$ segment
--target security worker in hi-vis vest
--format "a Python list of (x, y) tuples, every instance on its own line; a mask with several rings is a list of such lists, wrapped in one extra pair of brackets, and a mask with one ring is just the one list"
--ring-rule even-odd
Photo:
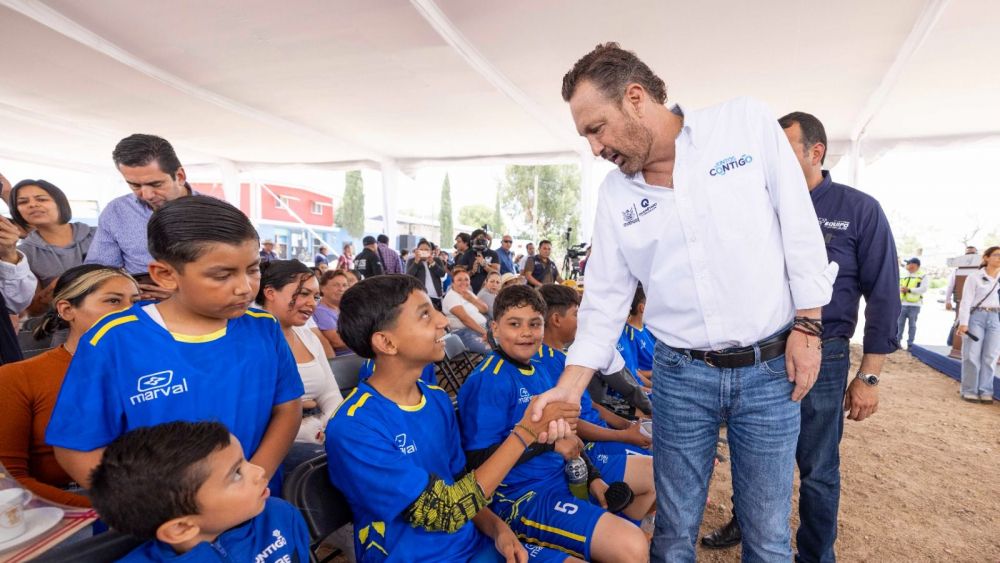
[(911, 349), (913, 345), (916, 331), (916, 323), (923, 301), (923, 295), (929, 287), (929, 279), (920, 268), (921, 264), (919, 258), (913, 257), (905, 262), (906, 274), (900, 276), (900, 287), (901, 311), (898, 319), (897, 340), (901, 343), (903, 339), (904, 327), (905, 323), (909, 321), (909, 328), (907, 336), (907, 350)]

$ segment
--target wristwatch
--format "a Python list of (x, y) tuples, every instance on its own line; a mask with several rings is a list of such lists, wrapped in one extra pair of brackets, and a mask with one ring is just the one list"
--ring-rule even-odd
[(859, 369), (857, 373), (856, 372), (856, 377), (861, 380), (866, 384), (870, 386), (877, 386), (879, 382), (879, 378), (877, 375), (864, 373)]

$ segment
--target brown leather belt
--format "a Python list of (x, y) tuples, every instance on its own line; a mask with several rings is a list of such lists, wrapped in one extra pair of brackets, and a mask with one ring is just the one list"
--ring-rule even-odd
[(701, 350), (670, 348), (679, 353), (684, 354), (696, 360), (702, 361), (710, 367), (723, 368), (737, 368), (755, 365), (757, 360), (754, 348), (760, 348), (760, 361), (767, 361), (778, 357), (784, 354), (787, 340), (791, 330), (787, 330), (779, 334), (758, 342), (754, 345), (717, 351), (705, 351)]

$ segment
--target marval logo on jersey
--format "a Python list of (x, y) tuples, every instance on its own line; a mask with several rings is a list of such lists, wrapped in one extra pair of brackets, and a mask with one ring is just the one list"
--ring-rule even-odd
[(525, 404), (530, 402), (531, 396), (527, 389), (522, 386), (519, 391), (519, 403)]
[(418, 450), (414, 442), (410, 441), (408, 444), (408, 439), (406, 433), (400, 433), (395, 438), (395, 444), (400, 451), (404, 454), (411, 454)]
[(176, 383), (173, 382), (174, 373), (171, 369), (141, 376), (137, 380), (137, 394), (131, 396), (129, 399), (130, 404), (135, 405), (161, 398), (188, 392), (188, 385), (185, 378), (181, 378), (180, 382)]

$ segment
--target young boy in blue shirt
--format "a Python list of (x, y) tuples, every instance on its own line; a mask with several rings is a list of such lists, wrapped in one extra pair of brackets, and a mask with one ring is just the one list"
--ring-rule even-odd
[(577, 417), (577, 407), (563, 403), (547, 410), (541, 422), (533, 423), (527, 417), (507, 434), (497, 450), (476, 471), (468, 472), (452, 403), (445, 391), (421, 381), (421, 372), (428, 363), (443, 360), (447, 318), (433, 307), (421, 281), (406, 275), (384, 275), (365, 279), (348, 290), (341, 300), (340, 334), (346, 345), (362, 357), (375, 358), (378, 368), (345, 399), (327, 425), (326, 442), (331, 482), (346, 496), (353, 512), (356, 556), (359, 562), (403, 561), (478, 562), (572, 561), (564, 553), (539, 546), (522, 546), (511, 529), (486, 506), (504, 475), (551, 421)]
[[(66, 375), (46, 433), (46, 441), (54, 447), (56, 458), (72, 478), (87, 488), (91, 470), (99, 463), (104, 447), (127, 430), (178, 420), (216, 420), (226, 425), (250, 454), (250, 461), (264, 469), (269, 479), (274, 476), (294, 439), (302, 419), (300, 398), (304, 391), (297, 367), (277, 321), (269, 313), (247, 308), (256, 296), (260, 280), (258, 235), (246, 216), (228, 203), (206, 196), (186, 196), (165, 204), (154, 212), (148, 224), (149, 249), (154, 261), (149, 266), (150, 277), (162, 288), (174, 294), (160, 303), (140, 302), (128, 309), (104, 317), (83, 336)], [(280, 492), (280, 478), (275, 481), (274, 493)]]
[(180, 561), (193, 562), (241, 561), (263, 563), (306, 563), (309, 559), (309, 535), (303, 518), (295, 508), (279, 499), (270, 499), (265, 470), (245, 460), (241, 445), (225, 426), (217, 422), (172, 422), (133, 430), (121, 435), (104, 449), (102, 460), (92, 474), (90, 496), (101, 518), (113, 529), (148, 541), (120, 560), (127, 563)]
[[(583, 444), (575, 435), (558, 440), (553, 446), (534, 445), (509, 473), (498, 490), (492, 506), (520, 537), (531, 543), (556, 547), (583, 559), (603, 562), (618, 561), (633, 563), (648, 560), (650, 546), (645, 536), (634, 524), (605, 510), (607, 485), (593, 466), (589, 466), (589, 490), (594, 501), (579, 499), (570, 492), (564, 472), (565, 461), (580, 456)], [(500, 290), (494, 302), (494, 320), (490, 325), (499, 348), (484, 359), (459, 391), (459, 410), (464, 448), (472, 465), (495, 449), (497, 444), (523, 418), (533, 397), (551, 388), (554, 382), (541, 367), (532, 364), (531, 360), (541, 345), (546, 307), (536, 290), (527, 286), (512, 286)], [(642, 516), (649, 508), (648, 498), (642, 498)]]
[[(592, 402), (589, 392), (584, 391), (581, 400), (581, 413), (576, 433), (586, 442), (585, 450), (608, 482), (625, 481), (636, 495), (636, 499), (623, 513), (634, 520), (641, 520), (656, 502), (651, 452), (651, 437), (642, 433), (640, 424), (629, 421)], [(543, 342), (531, 361), (544, 368), (552, 381), (556, 381), (565, 368), (566, 355), (563, 351), (575, 340), (580, 300), (579, 294), (575, 289), (557, 284), (550, 284), (537, 289), (547, 306)]]

